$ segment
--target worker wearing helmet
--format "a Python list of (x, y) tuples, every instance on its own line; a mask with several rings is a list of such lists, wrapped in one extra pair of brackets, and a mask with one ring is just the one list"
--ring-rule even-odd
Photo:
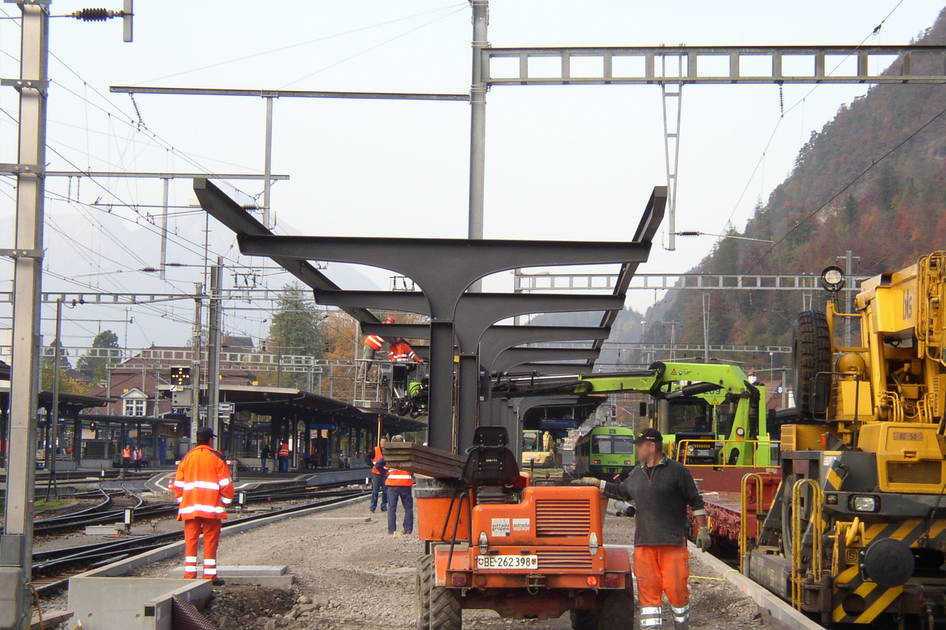
[(587, 477), (577, 480), (577, 484), (598, 486), (606, 497), (636, 503), (636, 517), (634, 559), (634, 573), (637, 578), (640, 609), (640, 626), (642, 630), (662, 627), (662, 599), (665, 594), (672, 610), (673, 626), (676, 630), (688, 629), (689, 595), (687, 582), (689, 575), (689, 556), (686, 541), (688, 522), (687, 507), (691, 508), (699, 526), (697, 544), (704, 552), (711, 544), (703, 500), (688, 469), (680, 463), (665, 456), (662, 447), (662, 435), (655, 428), (646, 428), (635, 439), (638, 465), (634, 467), (623, 482), (613, 483)]

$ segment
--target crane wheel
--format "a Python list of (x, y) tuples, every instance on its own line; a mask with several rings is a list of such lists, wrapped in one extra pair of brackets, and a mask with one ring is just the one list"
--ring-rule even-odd
[(417, 620), (417, 630), (431, 630), (430, 617), (430, 593), (433, 576), (433, 565), (432, 556), (428, 554), (418, 558), (416, 574), (415, 589), (415, 596)]
[(799, 313), (794, 329), (793, 340), (793, 355), (795, 398), (796, 406), (800, 415), (806, 418), (824, 419), (828, 400), (829, 379), (823, 374), (832, 370), (831, 343), (827, 320), (824, 313), (812, 310)]
[(438, 587), (431, 587), (430, 592), (430, 628), (438, 630), (462, 630), (462, 614), (461, 595), (458, 589)]

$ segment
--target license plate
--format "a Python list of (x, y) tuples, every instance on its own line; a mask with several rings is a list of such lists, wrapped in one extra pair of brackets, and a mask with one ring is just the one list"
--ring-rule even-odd
[(520, 570), (536, 570), (538, 567), (538, 555), (478, 555), (476, 564), (478, 569)]

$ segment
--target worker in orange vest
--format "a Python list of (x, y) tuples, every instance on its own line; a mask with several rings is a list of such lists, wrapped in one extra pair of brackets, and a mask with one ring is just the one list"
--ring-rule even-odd
[[(366, 347), (365, 359), (373, 360), (384, 345), (385, 339), (379, 335), (373, 334), (365, 337), (363, 342)], [(395, 317), (387, 317), (380, 322), (383, 324), (391, 324), (396, 323)]]
[(287, 441), (283, 440), (280, 443), (277, 453), (278, 467), (280, 473), (289, 473), (289, 465), (290, 449)]
[[(387, 492), (388, 508), (388, 533), (394, 537), (399, 537), (411, 534), (413, 529), (413, 500), (412, 487), (414, 483), (412, 474), (408, 471), (399, 469), (389, 468), (385, 483)], [(399, 500), (405, 513), (403, 519), (403, 529), (399, 533), (397, 529), (397, 506)], [(403, 441), (402, 436), (395, 436), (394, 441)]]
[(370, 512), (374, 513), (377, 508), (379, 494), (381, 498), (381, 512), (387, 511), (388, 500), (385, 485), (387, 470), (386, 466), (385, 468), (382, 448), (386, 445), (387, 441), (383, 436), (380, 440), (380, 445), (374, 447), (373, 455), (371, 459), (371, 487)]
[(197, 559), (199, 536), (203, 534), (204, 544), (203, 578), (213, 580), (216, 585), (223, 582), (217, 578), (217, 566), (216, 559), (222, 519), (226, 518), (225, 507), (232, 502), (234, 491), (228, 466), (223, 455), (212, 448), (212, 441), (215, 436), (211, 428), (205, 426), (197, 432), (197, 446), (186, 455), (178, 466), (172, 488), (179, 504), (178, 519), (184, 521), (185, 547), (184, 578), (193, 579), (197, 577)]
[(401, 338), (397, 338), (388, 348), (387, 357), (389, 361), (396, 362), (406, 362), (410, 361), (423, 363), (423, 359), (417, 355), (411, 346)]
[(132, 450), (130, 445), (126, 444), (121, 454), (122, 458), (122, 467), (126, 469), (130, 467), (132, 454)]

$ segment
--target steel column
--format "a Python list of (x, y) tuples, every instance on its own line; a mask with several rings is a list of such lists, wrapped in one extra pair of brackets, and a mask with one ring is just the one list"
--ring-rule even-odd
[(0, 612), (0, 628), (29, 627), (30, 619), (26, 585), (30, 578), (32, 550), (33, 495), (35, 458), (35, 431), (39, 372), (40, 314), (44, 212), (46, 125), (48, 69), (48, 36), (49, 16), (47, 8), (39, 3), (24, 2), (19, 5), (22, 14), (21, 25), (20, 80), (33, 82), (33, 87), (19, 87), (19, 118), (17, 192), (15, 228), (14, 289), (10, 411), (5, 512), (3, 535), (0, 539), (0, 571), (12, 572), (17, 584), (13, 607)]
[(271, 205), (271, 191), (272, 143), (273, 111), (273, 97), (269, 96), (265, 98), (266, 103), (265, 110), (264, 169), (263, 208), (263, 225), (267, 228), (272, 228)]
[(222, 284), (223, 258), (218, 256), (216, 265), (212, 267), (210, 275), (210, 294), (208, 308), (208, 347), (207, 370), (207, 424), (213, 431), (218, 440), (218, 445), (222, 441), (218, 411), (219, 407), (219, 365), (222, 333), (221, 328), (222, 310), (220, 301), (219, 290)]
[(432, 447), (449, 451), (455, 451), (458, 440), (457, 431), (453, 421), (452, 403), (453, 397), (453, 367), (454, 335), (452, 322), (441, 320), (431, 320), (430, 325), (431, 346), (430, 367), (428, 374), (429, 384), (428, 444)]
[(472, 11), (472, 74), (470, 92), (471, 116), (469, 189), (468, 234), (469, 239), (482, 239), (484, 235), (485, 154), (486, 85), (483, 69), (484, 58), (482, 52), (488, 45), (489, 0), (470, 0)]

